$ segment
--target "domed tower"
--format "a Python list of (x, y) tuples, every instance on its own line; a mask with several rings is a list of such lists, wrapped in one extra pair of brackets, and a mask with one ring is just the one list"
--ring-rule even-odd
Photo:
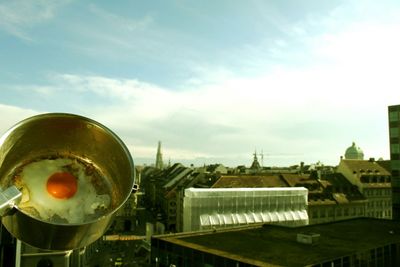
[(364, 158), (364, 154), (360, 147), (357, 147), (354, 141), (351, 146), (346, 149), (345, 155), (345, 159), (363, 160)]

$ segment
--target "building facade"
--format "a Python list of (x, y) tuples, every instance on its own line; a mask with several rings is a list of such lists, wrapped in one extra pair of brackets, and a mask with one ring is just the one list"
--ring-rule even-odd
[(368, 200), (366, 210), (366, 216), (371, 217), (388, 219), (392, 219), (392, 198), (391, 175), (390, 173), (373, 159), (367, 160), (348, 160), (342, 159), (339, 164), (337, 171), (342, 174), (353, 184), (358, 187), (361, 192), (365, 197)]
[(298, 174), (288, 173), (261, 175), (231, 175), (221, 176), (211, 188), (265, 188), (286, 187), (290, 188), (299, 187), (305, 187), (308, 191), (308, 211), (309, 224), (323, 223), (353, 218), (366, 216), (367, 199), (362, 195), (357, 186), (353, 185), (341, 173), (330, 173), (322, 174), (317, 170), (307, 174)]
[(389, 131), (390, 150), (391, 168), (392, 181), (393, 207), (393, 219), (400, 220), (400, 105), (388, 106)]
[(302, 187), (285, 188), (189, 188), (185, 190), (185, 196), (183, 202), (183, 232), (224, 228), (259, 223), (274, 223), (282, 225), (287, 225), (296, 226), (308, 224), (307, 205), (307, 189)]

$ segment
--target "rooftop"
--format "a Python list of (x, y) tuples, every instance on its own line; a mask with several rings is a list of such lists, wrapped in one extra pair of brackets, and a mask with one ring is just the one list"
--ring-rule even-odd
[(220, 177), (216, 183), (211, 187), (214, 188), (247, 188), (268, 187), (288, 187), (288, 184), (277, 175), (225, 175)]
[[(260, 266), (260, 263), (289, 266), (303, 266), (322, 262), (378, 247), (400, 242), (400, 224), (396, 221), (368, 218), (359, 218), (343, 221), (292, 228), (273, 225), (260, 225), (248, 227), (244, 227), (228, 230), (219, 230), (204, 232), (175, 234), (154, 237), (165, 241), (213, 254), (221, 255), (225, 257)], [(298, 233), (314, 233), (321, 234), (318, 243), (313, 245), (298, 243), (296, 239)], [(284, 250), (285, 257), (281, 257)]]
[(343, 164), (347, 165), (349, 169), (353, 171), (354, 172), (364, 175), (378, 175), (376, 174), (387, 176), (391, 176), (390, 172), (383, 167), (375, 161), (363, 160), (342, 160)]

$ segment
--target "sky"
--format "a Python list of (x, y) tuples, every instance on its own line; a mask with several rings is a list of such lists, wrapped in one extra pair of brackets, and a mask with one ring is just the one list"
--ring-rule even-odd
[(136, 164), (150, 164), (155, 162), (158, 141), (162, 141), (162, 151), (165, 162), (200, 165), (218, 163), (233, 167), (239, 165), (251, 166), (254, 151), (263, 154), (262, 166), (286, 166), (298, 164), (302, 161), (308, 164), (319, 162), (328, 165), (337, 165), (341, 156), (353, 141), (363, 150), (366, 157), (389, 159), (389, 151), (387, 106), (400, 104), (400, 1), (394, 1), (289, 0), (205, 1), (170, 0), (164, 1), (136, 1), (18, 0), (12, 1), (0, 0), (0, 134), (21, 120), (40, 113), (61, 112), (77, 114), (97, 120), (115, 132), (128, 147)]

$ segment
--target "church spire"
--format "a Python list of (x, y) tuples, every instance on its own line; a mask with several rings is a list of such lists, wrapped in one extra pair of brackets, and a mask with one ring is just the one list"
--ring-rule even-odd
[(261, 167), (258, 161), (257, 152), (255, 151), (254, 155), (253, 153), (254, 157), (253, 162), (250, 168), (250, 169), (257, 170), (261, 168)]
[(161, 149), (161, 141), (159, 141), (158, 144), (156, 159), (155, 168), (159, 169), (163, 169), (163, 163)]

